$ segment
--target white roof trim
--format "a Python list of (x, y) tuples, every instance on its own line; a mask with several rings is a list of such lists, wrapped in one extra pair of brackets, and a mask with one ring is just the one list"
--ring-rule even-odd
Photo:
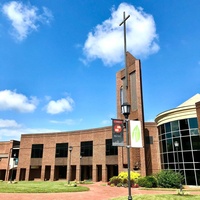
[(178, 106), (179, 107), (187, 106), (191, 105), (195, 105), (195, 103), (200, 101), (200, 94), (197, 94), (195, 95), (189, 99)]

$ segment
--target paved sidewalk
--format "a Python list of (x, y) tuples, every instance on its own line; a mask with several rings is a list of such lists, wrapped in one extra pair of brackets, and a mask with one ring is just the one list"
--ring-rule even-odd
[[(128, 196), (128, 189), (129, 188), (104, 186), (103, 183), (99, 183), (89, 184), (85, 185), (90, 188), (90, 191), (84, 192), (64, 193), (57, 193), (43, 194), (45, 193), (39, 194), (41, 193), (33, 194), (23, 194), (15, 193), (10, 194), (6, 193), (0, 193), (0, 200), (75, 200), (73, 199), (84, 200), (92, 199), (99, 200), (108, 200), (117, 197), (124, 196)], [(176, 191), (165, 191), (145, 190), (141, 190), (136, 188), (132, 188), (131, 191), (132, 191), (132, 195), (139, 194), (176, 194)], [(200, 192), (192, 192), (192, 194), (200, 194)]]

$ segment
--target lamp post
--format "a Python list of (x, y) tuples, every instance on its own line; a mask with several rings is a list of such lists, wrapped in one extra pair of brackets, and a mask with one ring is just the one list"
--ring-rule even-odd
[(80, 175), (80, 179), (79, 177), (80, 180), (78, 181), (81, 181), (81, 167), (82, 155), (80, 155), (80, 173), (79, 171)]
[[(178, 150), (179, 144), (177, 140), (176, 142), (175, 140), (174, 145), (176, 149), (177, 159), (179, 174), (180, 172), (180, 166), (179, 161)], [(180, 179), (180, 192), (182, 192), (182, 184)]]
[(70, 184), (71, 172), (71, 153), (73, 149), (72, 145), (71, 147), (70, 145), (69, 148), (68, 148), (70, 153), (69, 157), (68, 166), (68, 173), (67, 177), (68, 181), (68, 184)]
[(128, 124), (129, 120), (128, 119), (130, 112), (130, 105), (126, 102), (124, 102), (121, 106), (121, 113), (124, 115), (126, 124), (126, 133), (127, 153), (128, 169), (128, 200), (132, 200), (131, 191), (130, 175), (130, 151), (129, 136), (129, 129)]

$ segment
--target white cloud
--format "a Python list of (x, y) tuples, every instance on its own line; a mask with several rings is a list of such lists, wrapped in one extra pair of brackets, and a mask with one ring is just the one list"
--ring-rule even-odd
[(23, 132), (21, 132), (17, 129), (2, 128), (4, 129), (0, 129), (0, 138), (1, 142), (2, 140), (6, 141), (11, 140), (19, 140), (21, 135)]
[(121, 3), (116, 11), (114, 7), (111, 11), (111, 17), (95, 27), (93, 32), (90, 32), (86, 41), (84, 45), (83, 51), (86, 56), (86, 61), (91, 61), (97, 58), (102, 60), (105, 65), (112, 65), (124, 61), (124, 43), (123, 35), (124, 37), (123, 27), (118, 25), (123, 21), (123, 12), (126, 11), (126, 16), (130, 15), (130, 18), (126, 21), (127, 33), (127, 50), (135, 56), (144, 57), (157, 52), (159, 49), (157, 42), (158, 36), (156, 33), (156, 28), (154, 20), (152, 15), (146, 13), (140, 8), (137, 9), (132, 5), (125, 3)]
[(21, 134), (31, 134), (44, 133), (48, 133), (61, 132), (61, 130), (56, 129), (52, 129), (36, 128), (37, 129), (32, 128), (18, 127), (20, 128), (15, 127), (17, 128), (1, 128), (0, 126), (0, 141), (5, 140), (3, 141), (16, 140), (20, 140), (21, 136)]
[(63, 98), (56, 101), (52, 100), (49, 102), (46, 108), (47, 109), (47, 113), (54, 114), (58, 114), (64, 112), (68, 112), (73, 110), (73, 106), (74, 102), (72, 98), (68, 97), (67, 98)]
[(13, 128), (18, 128), (22, 126), (15, 121), (16, 120), (8, 120), (0, 119), (0, 128), (8, 128), (6, 127)]
[(50, 10), (49, 10), (45, 7), (43, 7), (43, 13), (41, 14), (37, 13), (39, 12), (38, 8), (29, 4), (24, 4), (21, 2), (16, 1), (12, 1), (4, 4), (2, 8), (3, 13), (5, 14), (7, 18), (11, 21), (13, 30), (12, 33), (17, 40), (21, 41), (27, 37), (32, 31), (37, 31), (39, 26), (39, 23), (49, 23), (53, 17)]
[(153, 118), (146, 120), (146, 122), (155, 122), (155, 119), (151, 119)]
[(84, 120), (82, 119), (75, 120), (71, 119), (67, 119), (65, 120), (61, 121), (53, 120), (49, 121), (54, 124), (62, 124), (71, 125), (75, 125), (80, 123)]
[(0, 91), (0, 110), (16, 110), (20, 112), (33, 112), (36, 108), (36, 104), (37, 106), (38, 101), (36, 97), (30, 97), (30, 99), (28, 99), (25, 95), (16, 93), (16, 91), (4, 90), (2, 91)]

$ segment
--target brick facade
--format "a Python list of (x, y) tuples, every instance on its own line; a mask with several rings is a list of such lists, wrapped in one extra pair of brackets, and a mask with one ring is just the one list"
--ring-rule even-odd
[[(16, 176), (16, 180), (49, 180), (54, 181), (52, 180), (64, 179), (59, 177), (59, 167), (65, 167), (66, 171), (66, 180), (67, 178), (67, 166), (69, 166), (69, 161), (70, 153), (67, 158), (56, 158), (55, 155), (57, 143), (68, 143), (68, 145), (73, 147), (71, 154), (71, 175), (70, 180), (78, 180), (91, 179), (94, 181), (108, 181), (110, 177), (117, 174), (121, 171), (126, 171), (126, 169), (120, 169), (119, 164), (127, 161), (126, 157), (126, 153), (116, 155), (106, 156), (106, 139), (112, 139), (112, 127), (105, 127), (101, 128), (77, 131), (57, 133), (33, 134), (23, 134), (21, 137), (19, 160)], [(148, 123), (144, 130), (154, 138), (153, 144), (145, 144), (145, 145), (148, 161), (151, 160), (148, 164), (147, 169), (147, 174), (151, 174), (157, 172), (160, 168), (159, 162), (158, 140), (156, 124), (154, 123)], [(89, 157), (82, 157), (80, 144), (85, 141), (93, 141), (93, 156)], [(43, 144), (44, 146), (42, 158), (31, 158), (32, 144)], [(136, 162), (132, 156), (131, 163), (131, 170), (134, 170)], [(126, 148), (124, 147), (118, 147), (118, 152), (125, 152)], [(137, 171), (142, 172), (140, 162)], [(146, 160), (143, 156), (140, 160)], [(145, 138), (150, 135), (145, 134)], [(135, 153), (134, 148), (131, 153)]]
[[(18, 166), (14, 168), (16, 180), (60, 180), (58, 179), (77, 180), (91, 179), (94, 181), (108, 181), (111, 176), (119, 174), (119, 172), (127, 170), (127, 151), (126, 147), (117, 147), (117, 153), (108, 156), (110, 150), (108, 145), (106, 145), (106, 140), (112, 140), (112, 126), (107, 127), (85, 130), (55, 133), (33, 134), (22, 134), (20, 143), (19, 160)], [(142, 88), (141, 71), (140, 61), (127, 52), (128, 86), (126, 92), (126, 100), (131, 106), (131, 112), (129, 116), (129, 120), (137, 120), (141, 121), (142, 126), (143, 148), (131, 148), (130, 154), (130, 169), (141, 173), (142, 176), (149, 175), (160, 170), (160, 160), (158, 140), (158, 131), (155, 123), (144, 123)], [(124, 119), (124, 117), (121, 113), (121, 99), (120, 92), (122, 87), (125, 87), (124, 82), (125, 70), (121, 70), (116, 74), (117, 106), (117, 119)], [(8, 167), (10, 158), (7, 156), (4, 161), (0, 161), (0, 175), (2, 180), (8, 180), (8, 176), (3, 174), (6, 170), (7, 175), (12, 172)], [(66, 144), (73, 147), (71, 154), (68, 150), (68, 156), (58, 157), (56, 156), (57, 144)], [(92, 141), (92, 156), (85, 156), (81, 149), (81, 143)], [(9, 141), (3, 148), (3, 143), (0, 142), (0, 155), (3, 155), (4, 148), (8, 149), (4, 151), (9, 154), (10, 149), (13, 149), (12, 144), (10, 147)], [(33, 151), (34, 145), (42, 147), (42, 153), (41, 157), (33, 156)], [(126, 131), (124, 128), (124, 139), (126, 142)]]
[[(71, 165), (73, 169), (73, 166), (76, 172), (72, 175), (73, 179), (80, 180), (80, 166), (92, 166), (91, 172), (93, 181), (97, 181), (98, 179), (107, 180), (107, 170), (106, 165), (117, 165), (117, 156), (105, 156), (106, 148), (106, 139), (112, 138), (112, 134), (111, 127), (104, 127), (104, 128), (85, 130), (78, 131), (57, 133), (39, 134), (32, 134), (22, 135), (21, 139), (20, 152), (20, 161), (18, 165), (17, 176), (17, 180), (23, 179), (30, 180), (31, 172), (29, 171), (31, 170), (33, 171), (30, 167), (34, 168), (34, 166), (41, 166), (41, 177), (32, 177), (31, 179), (35, 179), (40, 178), (43, 180), (48, 179), (45, 176), (45, 168), (50, 165), (50, 180), (56, 180), (60, 178), (57, 177), (55, 167), (58, 166), (68, 166), (69, 153), (67, 158), (55, 158), (56, 146), (57, 143), (68, 143), (68, 145), (73, 147), (71, 154)], [(80, 143), (85, 141), (93, 141), (93, 157), (81, 157)], [(31, 158), (31, 154), (32, 144), (44, 144), (43, 154), (43, 158)], [(26, 176), (22, 177), (20, 169), (24, 168), (26, 169)], [(97, 177), (97, 169), (100, 165), (102, 170), (100, 173), (100, 177)]]

